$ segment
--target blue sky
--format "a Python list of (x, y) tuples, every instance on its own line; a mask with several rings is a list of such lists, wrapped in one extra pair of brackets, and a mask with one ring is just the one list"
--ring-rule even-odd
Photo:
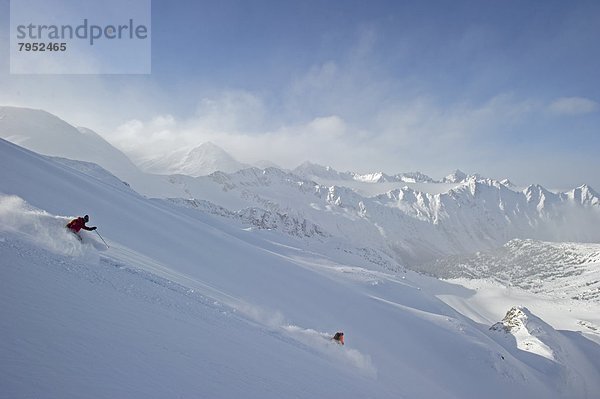
[[(456, 168), (500, 178), (507, 176), (521, 184), (537, 182), (550, 187), (565, 188), (588, 182), (600, 190), (600, 78), (600, 3), (595, 1), (152, 1), (152, 75), (44, 76), (9, 76), (7, 60), (0, 61), (0, 103), (47, 109), (70, 122), (94, 128), (122, 148), (140, 156), (211, 140), (245, 162), (268, 159), (289, 168), (306, 159), (344, 170), (383, 170), (389, 173), (418, 170), (438, 178)], [(8, 37), (8, 1), (0, 0), (1, 50), (6, 53)]]

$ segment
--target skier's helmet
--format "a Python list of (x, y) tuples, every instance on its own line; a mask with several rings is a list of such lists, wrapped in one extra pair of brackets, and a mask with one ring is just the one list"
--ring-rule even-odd
[(86, 223), (89, 221), (89, 216), (87, 215), (85, 215), (84, 218), (83, 218)]

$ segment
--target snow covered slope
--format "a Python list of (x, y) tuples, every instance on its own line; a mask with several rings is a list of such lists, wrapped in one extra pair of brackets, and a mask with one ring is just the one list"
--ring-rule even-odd
[(138, 172), (136, 166), (120, 151), (114, 147), (92, 130), (85, 128), (76, 128), (59, 118), (42, 110), (24, 108), (0, 106), (0, 137), (39, 153), (54, 156), (91, 162), (98, 164), (124, 180), (129, 180)]
[(34, 151), (51, 156), (63, 158), (65, 162), (71, 162), (71, 167), (77, 167), (72, 160), (85, 161), (77, 166), (87, 172), (96, 167), (85, 165), (85, 162), (98, 165), (107, 170), (142, 193), (151, 192), (160, 192), (162, 197), (172, 195), (172, 186), (165, 177), (143, 173), (120, 151), (107, 142), (92, 130), (84, 128), (77, 128), (57, 117), (44, 111), (25, 108), (11, 107), (0, 107), (0, 137)]
[[(116, 254), (98, 255), (90, 244), (82, 246), (67, 232), (52, 228), (54, 217), (36, 210), (26, 210), (17, 214), (22, 224), (16, 232), (1, 229), (0, 252), (2, 256), (1, 308), (3, 317), (0, 326), (2, 362), (0, 377), (2, 396), (49, 398), (59, 397), (130, 398), (201, 397), (280, 397), (298, 389), (304, 397), (351, 395), (360, 392), (364, 396), (374, 389), (374, 381), (364, 376), (359, 364), (353, 365), (339, 349), (324, 339), (317, 341), (313, 350), (294, 336), (304, 331), (286, 333), (285, 328), (265, 327), (251, 321), (236, 310), (192, 288), (199, 282), (190, 281), (183, 285), (143, 269), (150, 266), (141, 254), (115, 247)], [(13, 199), (3, 199), (2, 206), (5, 218), (7, 209), (20, 210)], [(311, 366), (294, 370), (295, 363)], [(358, 352), (354, 352), (358, 363), (362, 358)]]
[[(564, 386), (559, 387), (563, 396), (581, 397), (596, 394), (588, 391), (584, 384), (579, 383), (594, 376), (593, 370), (597, 368), (600, 361), (596, 358), (585, 367), (577, 371), (569, 370), (567, 366), (574, 358), (579, 356), (572, 341), (557, 331), (525, 307), (518, 306), (510, 309), (502, 321), (497, 323), (490, 327), (490, 331), (494, 332), (493, 337), (516, 357), (524, 359), (535, 358), (535, 367), (543, 374), (560, 378), (566, 377)], [(585, 363), (589, 360), (580, 358), (577, 363)]]
[[(473, 398), (536, 397), (552, 398), (591, 397), (600, 389), (600, 371), (593, 360), (600, 358), (599, 346), (561, 331), (555, 332), (571, 344), (568, 356), (552, 376), (538, 370), (539, 358), (519, 357), (496, 341), (489, 330), (458, 313), (419, 286), (426, 283), (440, 292), (458, 288), (409, 273), (399, 275), (368, 270), (374, 265), (358, 257), (349, 262), (311, 252), (303, 239), (270, 230), (246, 230), (230, 220), (164, 200), (149, 200), (95, 171), (96, 177), (0, 140), (0, 309), (3, 316), (0, 320), (0, 385), (9, 397), (281, 397)], [(104, 250), (94, 234), (85, 234), (83, 246), (61, 227), (69, 215), (88, 213), (111, 247)], [(340, 328), (346, 332), (346, 347), (337, 346), (325, 338)], [(583, 388), (574, 391), (568, 389), (575, 383)], [(470, 291), (457, 289), (464, 296)]]

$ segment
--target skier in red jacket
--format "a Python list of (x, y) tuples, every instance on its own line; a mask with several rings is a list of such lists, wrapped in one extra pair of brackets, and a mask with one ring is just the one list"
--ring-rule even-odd
[(335, 342), (341, 345), (344, 345), (344, 333), (342, 332), (336, 332), (336, 333), (331, 339)]
[(83, 217), (79, 217), (70, 221), (66, 226), (67, 228), (77, 236), (80, 241), (82, 240), (81, 236), (79, 235), (79, 231), (82, 229), (89, 231), (92, 231), (97, 229), (97, 227), (90, 227), (86, 226), (86, 223), (89, 222), (89, 217), (90, 216), (86, 215)]

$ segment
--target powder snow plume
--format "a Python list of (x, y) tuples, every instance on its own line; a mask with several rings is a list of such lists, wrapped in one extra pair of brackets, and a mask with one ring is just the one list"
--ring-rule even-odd
[(346, 347), (342, 348), (336, 343), (330, 341), (333, 334), (321, 332), (311, 329), (307, 329), (293, 325), (281, 326), (288, 334), (297, 340), (312, 347), (320, 350), (335, 360), (340, 360), (340, 364), (348, 364), (353, 366), (360, 370), (366, 375), (373, 378), (377, 377), (377, 371), (372, 362), (370, 356), (364, 354), (357, 350)]
[[(32, 242), (53, 252), (61, 255), (91, 258), (98, 258), (91, 249), (89, 245), (82, 245), (76, 237), (65, 228), (71, 218), (62, 216), (56, 216), (32, 206), (18, 196), (0, 195), (0, 233), (7, 233)], [(93, 245), (94, 241), (84, 236), (85, 240)]]
[(370, 356), (366, 355), (355, 349), (346, 347), (342, 348), (338, 344), (331, 341), (334, 333), (320, 332), (309, 328), (305, 328), (286, 323), (284, 315), (278, 311), (269, 311), (257, 306), (243, 302), (234, 305), (238, 311), (253, 320), (275, 331), (284, 331), (286, 335), (297, 341), (321, 352), (342, 364), (351, 365), (367, 376), (373, 378), (377, 377), (377, 371), (371, 360)]

